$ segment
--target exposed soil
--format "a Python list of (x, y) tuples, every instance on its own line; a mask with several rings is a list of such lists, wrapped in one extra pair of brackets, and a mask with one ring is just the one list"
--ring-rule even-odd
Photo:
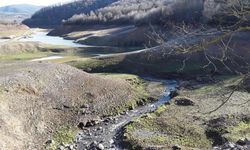
[[(148, 96), (143, 93), (143, 87), (140, 94), (131, 83), (130, 83), (123, 79), (115, 78), (101, 77), (98, 75), (92, 75), (81, 71), (66, 65), (42, 62), (20, 63), (1, 64), (0, 68), (1, 72), (0, 77), (0, 112), (1, 137), (0, 146), (3, 149), (42, 149), (44, 143), (54, 135), (56, 131), (67, 126), (72, 127), (76, 126), (81, 121), (88, 120), (100, 116), (107, 116), (127, 110), (132, 104), (146, 100)], [(82, 112), (84, 105), (89, 105), (90, 111), (87, 115), (83, 115)]]

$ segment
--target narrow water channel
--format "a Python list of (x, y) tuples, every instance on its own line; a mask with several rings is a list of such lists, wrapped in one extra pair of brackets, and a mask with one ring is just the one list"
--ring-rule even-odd
[(106, 148), (104, 149), (117, 150), (122, 150), (121, 143), (121, 139), (120, 132), (122, 132), (123, 127), (130, 123), (135, 118), (140, 117), (148, 113), (153, 112), (158, 108), (171, 100), (171, 93), (176, 90), (177, 84), (177, 82), (173, 80), (160, 80), (152, 78), (145, 78), (145, 80), (147, 80), (151, 82), (159, 82), (163, 83), (165, 87), (165, 91), (163, 92), (161, 97), (156, 102), (142, 106), (130, 111), (126, 112), (125, 114), (116, 116), (109, 120), (104, 121), (97, 125), (92, 127), (86, 128), (86, 130), (83, 130), (79, 132), (76, 138), (76, 142), (77, 148), (78, 150), (87, 149), (92, 149), (88, 147), (88, 146), (95, 141), (95, 142), (100, 143)]

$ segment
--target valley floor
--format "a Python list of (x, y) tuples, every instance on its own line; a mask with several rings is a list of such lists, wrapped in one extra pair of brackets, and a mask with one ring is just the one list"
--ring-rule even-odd
[[(176, 62), (169, 62), (168, 66), (162, 65), (165, 61), (159, 63), (155, 60), (144, 62), (143, 54), (149, 57), (148, 52), (157, 51), (158, 48), (140, 50), (135, 52), (138, 48), (133, 46), (128, 49), (117, 45), (96, 45), (96, 47), (74, 47), (62, 45), (56, 45), (32, 41), (14, 41), (0, 41), (0, 113), (0, 127), (1, 135), (5, 139), (0, 141), (0, 147), (7, 149), (71, 149), (178, 149), (224, 149), (229, 146), (241, 149), (248, 149), (250, 144), (249, 136), (250, 126), (249, 92), (239, 88), (235, 91), (235, 87), (242, 80), (242, 76), (216, 76), (212, 78), (201, 75), (194, 78), (189, 72), (198, 73), (194, 65), (189, 66), (187, 74), (176, 76), (166, 75), (164, 71), (177, 70), (178, 66), (172, 64)], [(139, 29), (129, 26), (97, 32), (92, 31), (93, 37), (103, 33), (112, 40), (117, 35), (124, 34), (128, 36), (146, 29)], [(67, 33), (67, 38), (83, 38), (87, 33), (76, 31)], [(92, 39), (84, 44), (93, 44), (91, 40), (96, 41), (102, 41), (100, 37), (96, 39)], [(30, 30), (20, 33), (19, 31), (16, 36), (25, 36)], [(172, 80), (177, 80), (177, 92), (173, 85)], [(165, 79), (158, 80), (159, 75)], [(243, 49), (249, 46), (242, 44)], [(107, 34), (114, 32), (114, 36)], [(174, 98), (167, 103), (170, 97)], [(226, 100), (228, 102), (221, 106)], [(109, 41), (103, 41), (109, 44)], [(182, 57), (178, 55), (173, 57)]]

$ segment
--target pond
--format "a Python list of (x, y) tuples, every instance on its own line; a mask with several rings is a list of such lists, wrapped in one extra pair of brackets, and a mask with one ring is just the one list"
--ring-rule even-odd
[(20, 39), (20, 41), (24, 41), (39, 42), (47, 44), (58, 45), (60, 45), (72, 47), (90, 47), (90, 46), (79, 44), (74, 42), (76, 41), (72, 40), (67, 40), (61, 37), (56, 36), (52, 36), (46, 35), (49, 33), (47, 32), (37, 32), (32, 35), (32, 36)]

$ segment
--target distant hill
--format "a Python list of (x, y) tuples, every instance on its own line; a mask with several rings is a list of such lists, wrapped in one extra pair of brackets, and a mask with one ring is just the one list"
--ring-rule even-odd
[(32, 15), (28, 14), (25, 14), (21, 13), (23, 14), (9, 13), (0, 13), (0, 19), (1, 17), (0, 24), (3, 23), (20, 23), (24, 20), (30, 17)]
[(67, 20), (68, 19), (74, 15), (84, 13), (89, 13), (92, 11), (94, 11), (100, 8), (102, 8), (114, 2), (118, 1), (119, 0), (79, 0), (65, 4), (56, 5), (43, 8), (34, 14), (30, 19), (26, 19), (23, 23), (31, 27), (44, 27), (48, 26), (59, 25), (61, 24), (63, 20)]
[(151, 1), (147, 0), (120, 0), (105, 7), (97, 10), (90, 13), (86, 13), (77, 15), (75, 15), (63, 23), (72, 25), (81, 24), (116, 24), (120, 25), (129, 24), (160, 24), (164, 23), (165, 24), (167, 20), (175, 21), (196, 22), (201, 18), (202, 14), (203, 4), (203, 0), (155, 0)]
[(16, 5), (11, 5), (0, 7), (0, 13), (16, 14), (29, 14), (31, 15), (43, 7), (44, 6), (38, 6), (26, 4), (18, 4)]

